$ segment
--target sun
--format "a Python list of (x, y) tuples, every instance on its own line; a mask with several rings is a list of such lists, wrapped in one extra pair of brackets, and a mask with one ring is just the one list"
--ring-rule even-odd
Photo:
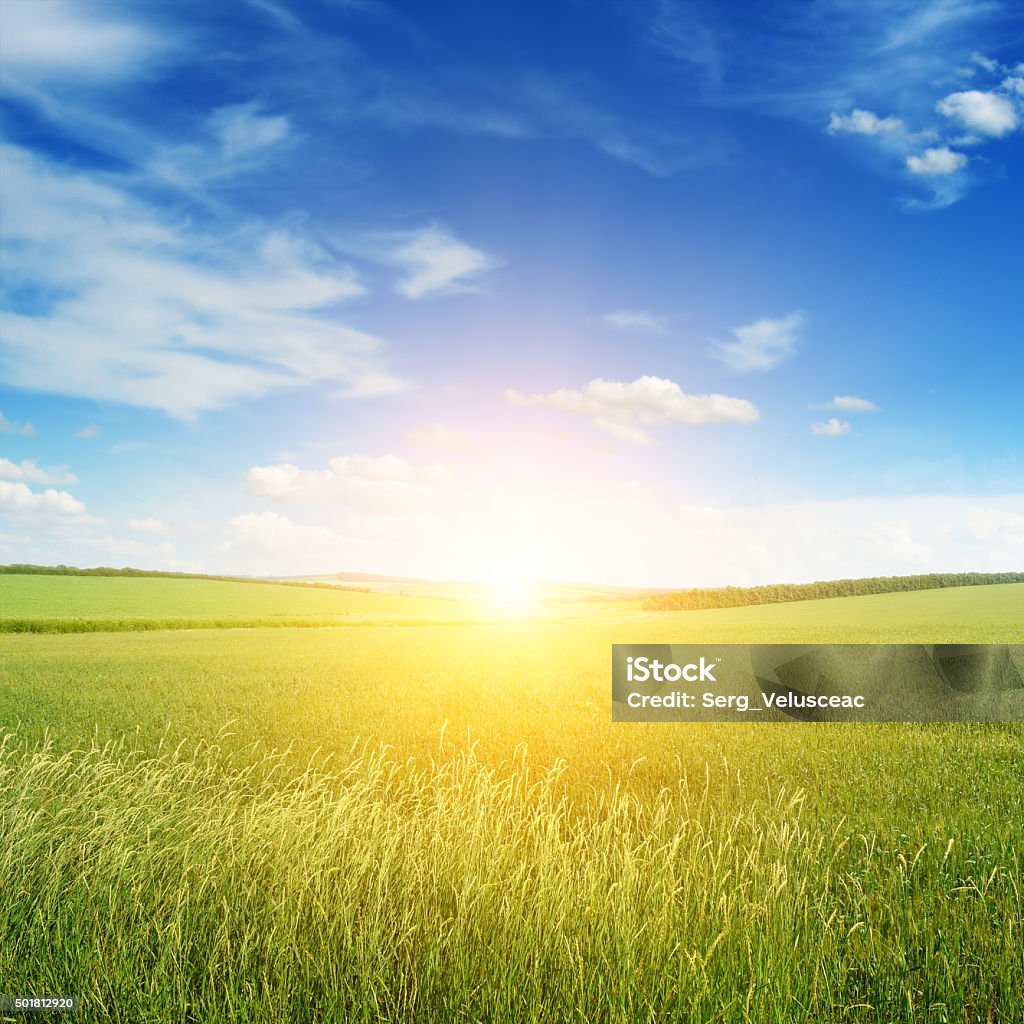
[(479, 576), (483, 591), (483, 597), (486, 602), (502, 609), (512, 611), (525, 610), (532, 606), (536, 599), (536, 585), (523, 571), (520, 567), (507, 560), (494, 560)]

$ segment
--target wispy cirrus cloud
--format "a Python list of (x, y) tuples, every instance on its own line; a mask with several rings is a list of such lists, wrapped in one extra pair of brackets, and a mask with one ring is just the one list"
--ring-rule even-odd
[(435, 295), (472, 291), (477, 287), (475, 282), (482, 274), (499, 266), (500, 260), (458, 239), (453, 233), (437, 224), (432, 224), (414, 231), (380, 234), (371, 240), (370, 251), (376, 250), (380, 261), (403, 269), (406, 273), (395, 283), (395, 290), (409, 299), (416, 300)]
[(18, 250), (9, 276), (26, 291), (46, 298), (1, 314), (6, 342), (0, 360), (7, 381), (15, 386), (156, 408), (183, 418), (283, 389), (327, 383), (343, 394), (364, 395), (394, 391), (403, 385), (384, 368), (384, 342), (320, 313), (365, 291), (354, 271), (296, 235), (244, 227), (215, 239), (162, 213), (120, 187), (14, 146), (3, 150), (0, 198), (6, 211), (3, 247)]
[(631, 382), (607, 381), (597, 377), (579, 389), (562, 388), (548, 394), (529, 395), (515, 390), (505, 390), (504, 396), (511, 404), (522, 407), (542, 406), (588, 417), (596, 427), (624, 441), (644, 445), (652, 443), (648, 427), (670, 424), (699, 425), (726, 422), (746, 424), (758, 420), (758, 409), (748, 400), (716, 394), (696, 395), (685, 393), (675, 381), (645, 375)]
[(418, 467), (394, 455), (375, 456), (347, 455), (330, 459), (326, 469), (304, 470), (290, 463), (252, 467), (246, 475), (246, 489), (251, 494), (280, 501), (342, 506), (358, 512), (379, 515), (405, 514), (422, 508), (450, 478), (442, 467)]
[(169, 39), (156, 29), (122, 17), (110, 5), (81, 0), (48, 0), (44, 3), (12, 2), (0, 4), (0, 36), (3, 40), (3, 75), (5, 87), (13, 89), (41, 79), (101, 83), (138, 74), (157, 56), (168, 48)]
[(668, 333), (671, 321), (669, 317), (641, 309), (622, 309), (603, 314), (601, 318), (604, 323), (615, 330), (627, 333), (643, 333), (659, 335), (664, 335)]
[(713, 341), (711, 351), (714, 356), (738, 372), (766, 372), (794, 354), (808, 321), (807, 313), (799, 310), (777, 318), (765, 318), (733, 329), (734, 341)]
[(205, 191), (208, 187), (257, 170), (295, 139), (291, 119), (283, 114), (266, 113), (260, 103), (252, 102), (227, 105), (214, 109), (206, 119), (199, 139), (185, 143), (160, 145), (144, 159), (144, 174), (155, 183), (175, 188), (209, 202)]
[(879, 412), (879, 406), (872, 401), (858, 396), (850, 395), (837, 395), (827, 402), (810, 407), (814, 409), (864, 413)]

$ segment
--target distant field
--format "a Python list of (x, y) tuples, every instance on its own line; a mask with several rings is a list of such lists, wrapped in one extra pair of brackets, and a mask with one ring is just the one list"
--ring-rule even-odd
[(346, 1022), (559, 1021), (814, 1024), (995, 1024), (1024, 1020), (1024, 725), (623, 725), (610, 722), (610, 643), (647, 641), (1022, 642), (1024, 585), (1004, 585), (696, 612), (642, 613), (633, 605), (579, 605), (561, 621), (408, 625), (407, 611), (422, 599), (190, 581), (47, 578), (39, 583), (155, 583), (154, 589), (87, 591), (5, 593), (41, 614), (138, 615), (138, 601), (157, 616), (201, 609), (218, 621), (232, 621), (220, 605), (251, 593), (261, 615), (306, 615), (383, 600), (402, 628), (244, 629), (0, 636), (0, 733), (11, 732), (0, 760), (0, 892), (19, 895), (0, 901), (0, 991), (76, 991), (86, 1003), (80, 1021)]
[(900, 639), (930, 641), (930, 629), (955, 630), (965, 638), (1009, 633), (1021, 636), (1024, 583), (794, 602), (785, 604), (679, 612), (642, 612), (640, 599), (594, 599), (590, 593), (578, 600), (541, 601), (512, 608), (478, 599), (303, 588), (245, 582), (155, 578), (0, 575), (0, 632), (71, 632), (247, 626), (305, 626), (543, 620), (597, 622), (612, 626), (646, 622), (657, 637), (729, 640), (740, 627), (751, 643), (786, 636), (815, 638), (824, 642), (853, 628), (866, 643), (898, 630)]

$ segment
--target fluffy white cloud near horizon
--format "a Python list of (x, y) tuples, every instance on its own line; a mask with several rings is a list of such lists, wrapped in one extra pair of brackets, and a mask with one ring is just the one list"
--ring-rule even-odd
[(0, 479), (0, 509), (12, 520), (34, 525), (38, 524), (39, 518), (65, 520), (86, 516), (86, 506), (67, 491), (48, 488), (43, 491), (34, 491), (23, 481), (13, 481)]
[(127, 525), (132, 532), (151, 535), (162, 535), (170, 532), (169, 526), (157, 517), (145, 517), (127, 520)]
[(509, 491), (451, 487), (431, 515), (389, 519), (331, 526), (298, 521), (272, 509), (234, 517), (226, 528), (224, 546), (211, 553), (210, 570), (283, 575), (359, 571), (442, 579), (483, 579), (496, 565), (536, 579), (682, 588), (758, 584), (915, 573), (1014, 570), (1024, 564), (1024, 495), (878, 497), (714, 507), (683, 501), (668, 488), (617, 485), (598, 494), (567, 489), (531, 499)]
[(78, 482), (78, 477), (64, 466), (60, 466), (48, 469), (39, 466), (32, 460), (23, 460), (18, 464), (6, 458), (0, 458), (0, 480), (50, 485), (70, 485)]
[(631, 382), (607, 381), (597, 377), (579, 389), (562, 388), (548, 394), (527, 395), (515, 390), (504, 391), (504, 397), (511, 403), (520, 407), (543, 406), (589, 417), (595, 426), (622, 440), (639, 444), (651, 444), (651, 438), (646, 427), (668, 424), (700, 425), (719, 422), (749, 423), (759, 419), (758, 410), (752, 403), (744, 399), (715, 394), (696, 395), (684, 393), (678, 384), (670, 380), (651, 376), (643, 376)]

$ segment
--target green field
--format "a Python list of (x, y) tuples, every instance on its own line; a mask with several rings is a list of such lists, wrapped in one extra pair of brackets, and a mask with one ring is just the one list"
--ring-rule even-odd
[(447, 616), (421, 606), (432, 599), (201, 581), (7, 577), (0, 602), (10, 620), (73, 618), (122, 624), (128, 620), (240, 623), (274, 616), (318, 623), (339, 615), (359, 627), (195, 629), (0, 636), (0, 731), (9, 733), (0, 765), (0, 991), (72, 992), (82, 996), (87, 1021), (504, 1021), (993, 1022), (1024, 1021), (1024, 725), (614, 725), (610, 719), (609, 645), (614, 642), (1022, 642), (1024, 585), (990, 586), (699, 612), (645, 613), (633, 602), (567, 606), (553, 622), (544, 609), (508, 622), (472, 622), (461, 602), (437, 601)]

